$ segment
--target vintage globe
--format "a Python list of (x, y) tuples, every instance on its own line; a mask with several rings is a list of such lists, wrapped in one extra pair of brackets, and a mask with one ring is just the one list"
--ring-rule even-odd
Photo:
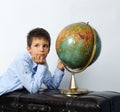
[(94, 62), (95, 62), (99, 55), (101, 50), (101, 41), (99, 36), (96, 30), (91, 26), (87, 23), (81, 22), (77, 23), (74, 23), (69, 25), (62, 29), (62, 30), (59, 34), (56, 41), (56, 51), (58, 56), (62, 61), (65, 65), (66, 68), (72, 72), (79, 72), (84, 70)]

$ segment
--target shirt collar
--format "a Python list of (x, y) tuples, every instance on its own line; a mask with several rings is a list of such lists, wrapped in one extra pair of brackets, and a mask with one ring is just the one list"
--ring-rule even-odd
[(32, 68), (36, 68), (37, 67), (37, 63), (35, 63), (32, 59), (33, 64)]
[(35, 63), (32, 59), (31, 55), (28, 51), (28, 54), (31, 60), (32, 64), (32, 68), (33, 68), (37, 67), (37, 63)]

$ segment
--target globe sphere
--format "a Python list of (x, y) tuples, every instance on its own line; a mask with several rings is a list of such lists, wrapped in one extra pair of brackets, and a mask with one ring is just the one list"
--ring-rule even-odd
[(79, 23), (74, 23), (69, 25), (62, 29), (58, 36), (56, 40), (56, 51), (58, 56), (64, 64), (66, 66), (71, 69), (78, 69), (83, 70), (85, 69), (96, 61), (100, 54), (101, 50), (101, 40), (98, 33), (92, 26), (87, 23), (81, 22), (77, 22)]

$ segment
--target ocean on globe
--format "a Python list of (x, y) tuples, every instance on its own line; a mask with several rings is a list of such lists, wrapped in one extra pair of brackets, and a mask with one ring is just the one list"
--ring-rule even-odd
[(77, 22), (79, 23), (74, 23), (69, 25), (62, 29), (58, 36), (56, 40), (56, 51), (58, 56), (64, 64), (66, 66), (71, 69), (78, 69), (78, 68), (82, 70), (83, 69), (87, 67), (96, 61), (96, 60), (100, 54), (101, 50), (101, 40), (99, 35), (95, 29), (90, 25), (88, 23), (82, 22)]

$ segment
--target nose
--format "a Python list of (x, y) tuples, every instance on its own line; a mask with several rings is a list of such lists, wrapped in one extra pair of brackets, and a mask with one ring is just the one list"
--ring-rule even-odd
[(44, 51), (44, 48), (41, 44), (40, 49), (40, 51)]

